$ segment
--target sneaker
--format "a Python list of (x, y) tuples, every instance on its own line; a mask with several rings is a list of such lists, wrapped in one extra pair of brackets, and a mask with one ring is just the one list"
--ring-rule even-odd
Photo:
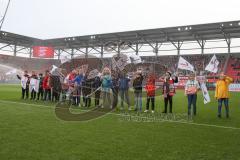
[(153, 110), (150, 112), (154, 113), (156, 111)]
[(145, 110), (144, 113), (147, 113), (148, 111), (149, 110)]

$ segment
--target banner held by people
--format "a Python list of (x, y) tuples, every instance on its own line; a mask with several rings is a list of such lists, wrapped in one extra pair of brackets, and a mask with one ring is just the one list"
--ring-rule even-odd
[(201, 88), (204, 100), (204, 104), (206, 104), (210, 102), (211, 102), (210, 96), (208, 90), (206, 86), (206, 77), (204, 76), (197, 76), (197, 80), (200, 84), (200, 88)]

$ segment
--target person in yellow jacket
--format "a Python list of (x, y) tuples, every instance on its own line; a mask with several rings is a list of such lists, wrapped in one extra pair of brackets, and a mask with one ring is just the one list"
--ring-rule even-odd
[(218, 117), (221, 118), (221, 112), (222, 106), (222, 102), (224, 102), (226, 113), (226, 117), (229, 118), (229, 104), (228, 106), (229, 98), (229, 86), (231, 82), (232, 84), (233, 80), (232, 78), (227, 76), (223, 73), (220, 73), (219, 78), (219, 79), (216, 83), (215, 97), (218, 101)]

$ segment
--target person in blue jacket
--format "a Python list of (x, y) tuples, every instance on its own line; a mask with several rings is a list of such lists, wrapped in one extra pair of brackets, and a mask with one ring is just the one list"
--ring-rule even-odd
[(129, 97), (128, 90), (129, 92), (129, 86), (130, 78), (128, 77), (127, 76), (125, 72), (123, 72), (120, 77), (119, 82), (119, 88), (121, 100), (121, 108), (119, 109), (123, 110), (124, 108), (124, 101), (126, 102), (128, 106), (128, 110), (132, 109), (130, 108)]
[(77, 75), (73, 81), (74, 83), (74, 89), (73, 102), (74, 102), (73, 104), (77, 106), (81, 105), (80, 104), (81, 88), (83, 79), (83, 75), (81, 70), (79, 70), (77, 74)]

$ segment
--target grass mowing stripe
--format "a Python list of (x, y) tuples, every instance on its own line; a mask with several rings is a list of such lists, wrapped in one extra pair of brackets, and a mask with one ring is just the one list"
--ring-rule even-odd
[[(188, 122), (176, 121), (166, 120), (162, 120), (160, 122), (178, 123), (183, 124), (195, 125), (200, 126), (211, 127), (220, 128), (227, 129), (240, 130), (240, 128), (228, 126), (215, 125), (211, 124), (200, 123)], [(52, 108), (55, 106), (47, 106), (43, 105), (33, 104), (18, 102), (10, 101), (0, 100), (0, 103), (5, 103), (18, 104), (23, 105), (34, 106), (48, 108)], [(123, 116), (121, 115), (123, 114), (113, 113), (107, 113), (107, 115)], [(130, 116), (136, 118), (140, 118), (140, 117), (141, 116)], [(86, 112), (90, 110), (82, 110), (82, 112)], [(146, 118), (150, 119), (152, 118), (146, 117), (141, 117), (141, 118)]]

